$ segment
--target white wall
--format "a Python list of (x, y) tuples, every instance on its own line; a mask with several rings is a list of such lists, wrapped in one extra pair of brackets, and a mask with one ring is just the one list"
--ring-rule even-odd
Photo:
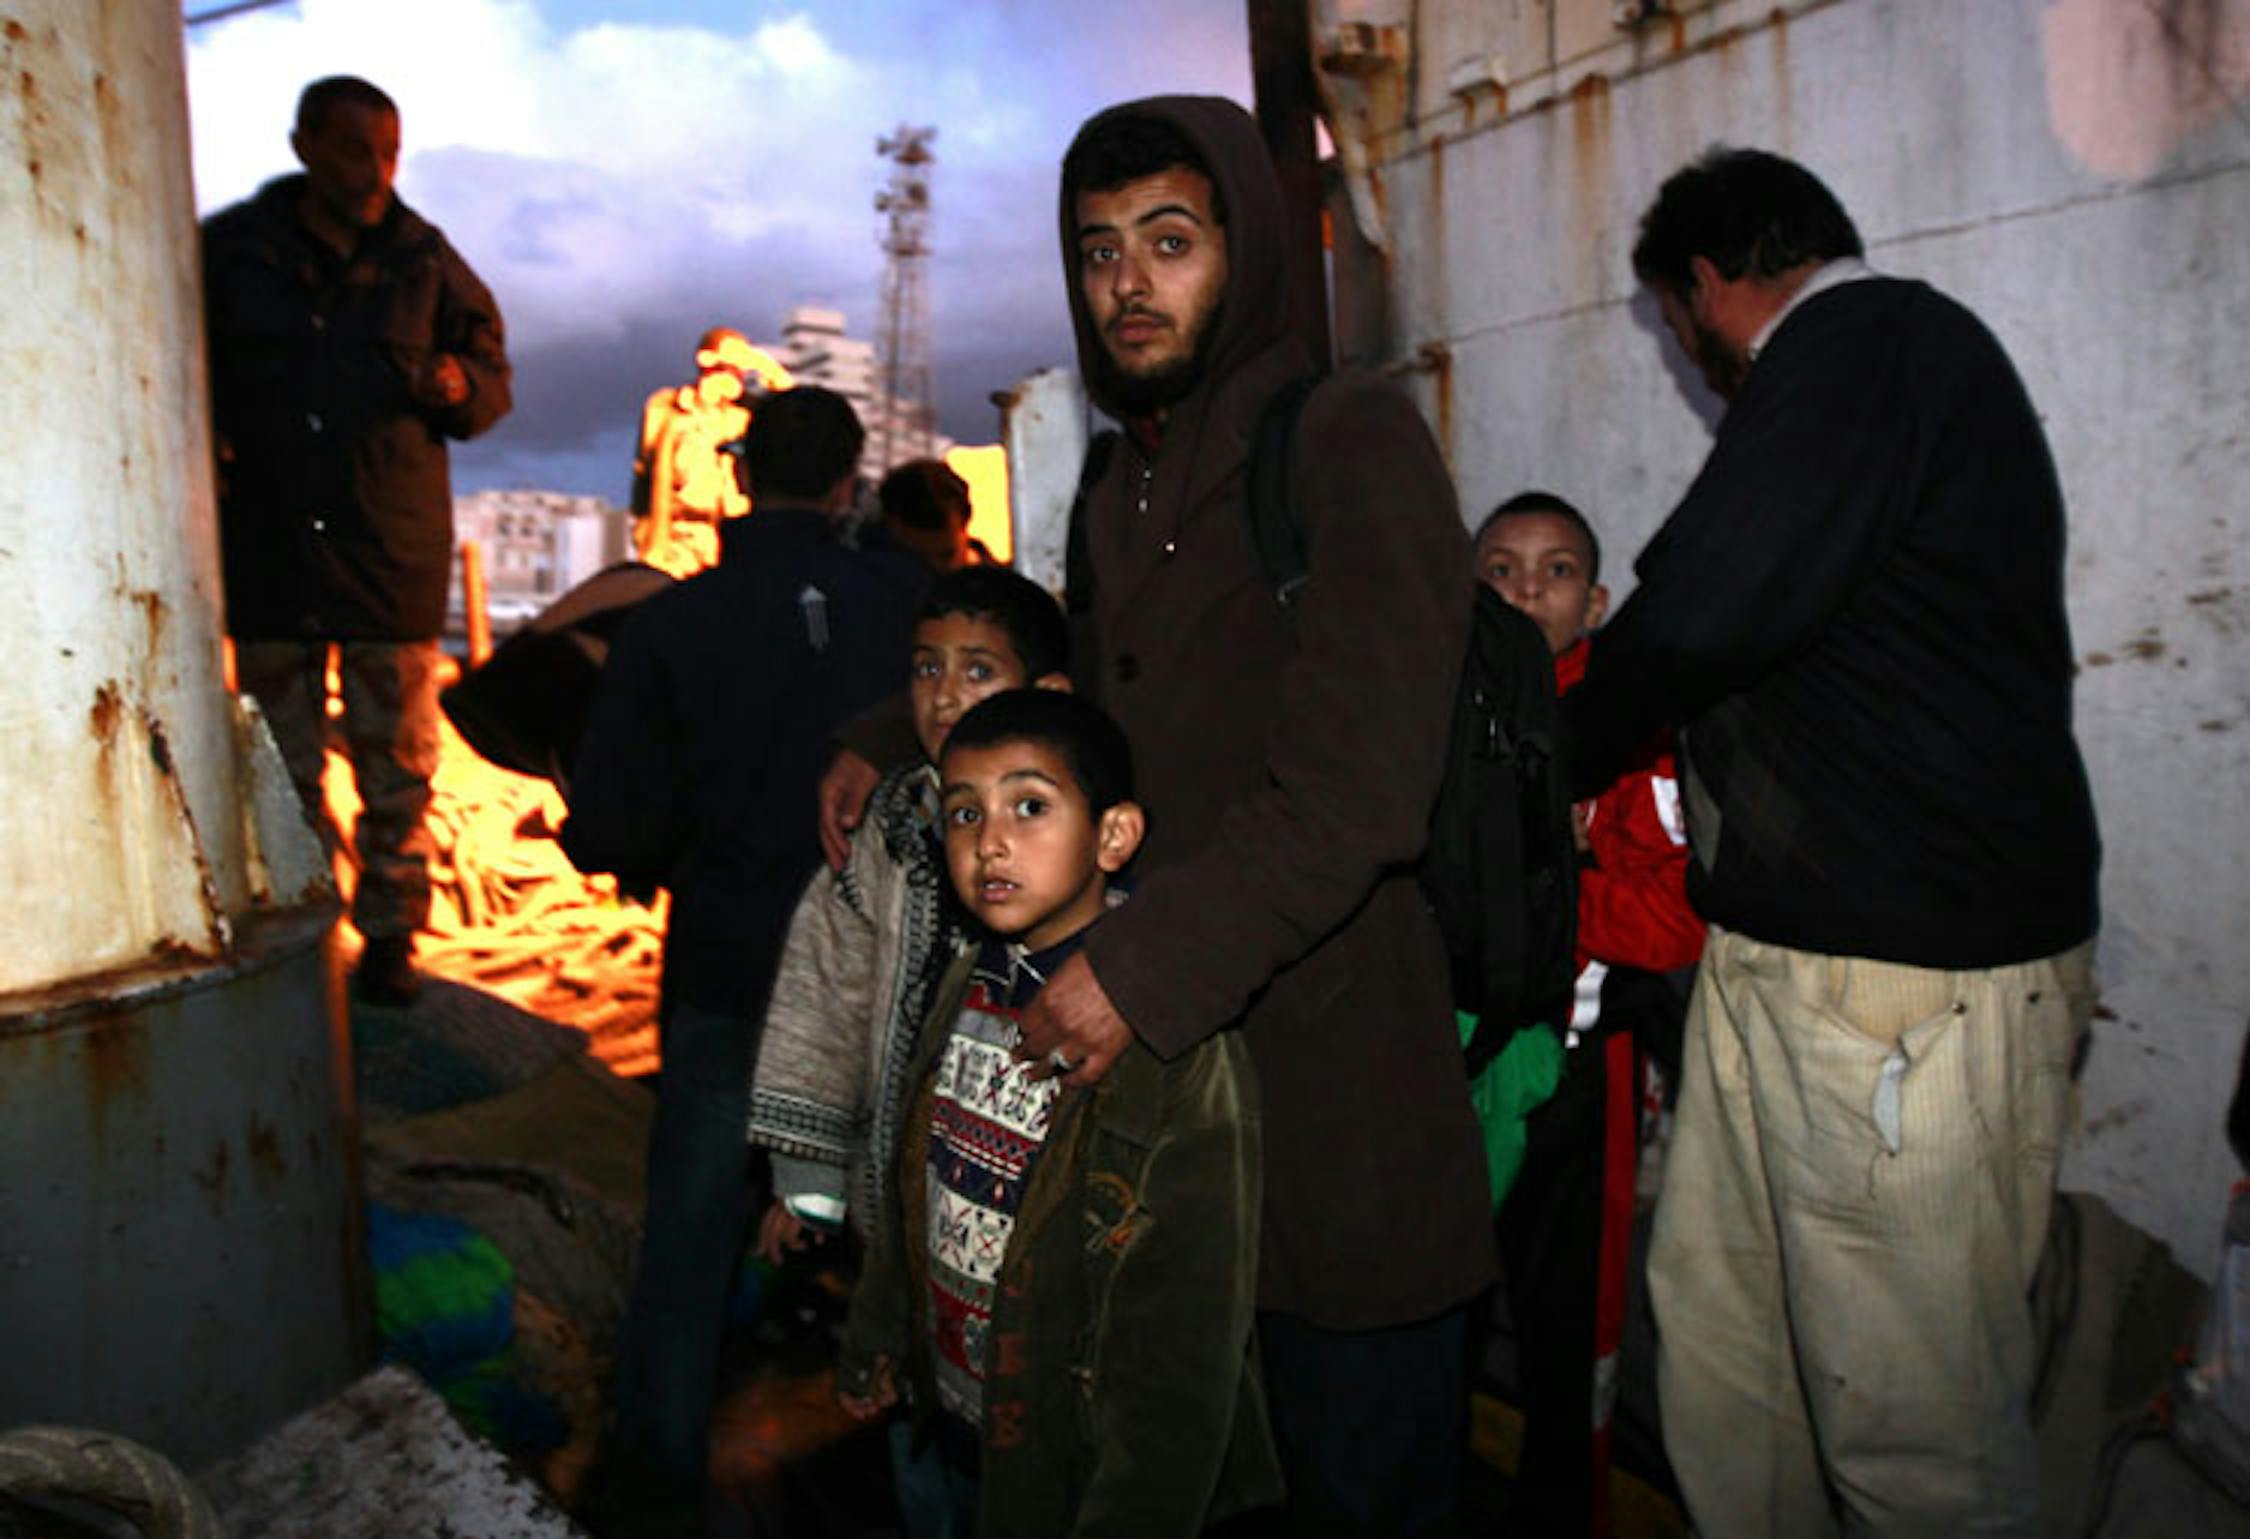
[[(2045, 419), (2071, 506), (2070, 599), (2080, 661), (2078, 721), (2106, 838), (2101, 1016), (2085, 1087), (2085, 1130), (2065, 1163), (2064, 1184), (2098, 1192), (2209, 1275), (2227, 1183), (2239, 1173), (2220, 1126), (2250, 1011), (2250, 340), (2250, 0), (1835, 0), (1794, 6), (1707, 4), (1633, 34), (1614, 30), (1608, 0), (1426, 0), (1400, 11), (1414, 62), (1413, 119), (1371, 143), (1391, 252), (1390, 353), (1400, 360), (1441, 342), (1451, 364), (1409, 376), (1441, 432), (1472, 517), (1517, 488), (1542, 484), (1581, 503), (1607, 536), (1613, 587), (1701, 462), (1718, 408), (1673, 355), (1629, 272), (1634, 224), (1664, 175), (1714, 139), (1768, 147), (1808, 163), (1840, 194), (1883, 270), (1927, 278), (1977, 309), (2009, 348)], [(1466, 54), (1499, 58), (1507, 93), (1450, 94)]]

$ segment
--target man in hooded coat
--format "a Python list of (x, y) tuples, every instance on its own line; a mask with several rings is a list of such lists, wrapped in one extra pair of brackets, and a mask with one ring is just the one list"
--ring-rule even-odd
[(1243, 1028), (1263, 1082), (1265, 1178), (1259, 1326), (1296, 1531), (1416, 1534), (1451, 1524), (1465, 1436), (1466, 1307), (1494, 1272), (1483, 1155), (1466, 1096), (1443, 947), (1412, 872), (1425, 840), (1472, 608), (1471, 562), (1448, 473), (1423, 420), (1401, 392), (1370, 375), (1340, 374), (1313, 387), (1295, 428), (1288, 483), (1309, 556), (1308, 581), (1285, 610), (1249, 539), (1246, 473), (1262, 412), (1278, 393), (1316, 370), (1287, 313), (1280, 187), (1253, 118), (1222, 98), (1156, 98), (1109, 109), (1085, 124), (1064, 163), (1060, 232), (1081, 368), (1096, 402), (1125, 426), (1121, 444), (1087, 494), (1084, 532), (1094, 591), (1073, 646), (1088, 685), (1129, 735), (1152, 820), (1133, 898), (1103, 923), (1030, 1008), (1022, 1052), (1049, 1058), (1074, 1086), (1097, 1082), (1131, 1034), (1168, 1059), (1220, 1029)]

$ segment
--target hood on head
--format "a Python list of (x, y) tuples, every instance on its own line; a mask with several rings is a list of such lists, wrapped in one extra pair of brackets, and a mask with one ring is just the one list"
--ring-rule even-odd
[[(1208, 354), (1209, 372), (1198, 393), (1289, 332), (1291, 326), (1282, 239), (1283, 207), (1279, 181), (1254, 117), (1231, 99), (1205, 96), (1152, 97), (1107, 108), (1081, 126), (1077, 139), (1114, 117), (1136, 115), (1164, 120), (1195, 145), (1207, 164), (1225, 207), (1228, 273), (1224, 307)], [(1103, 343), (1090, 318), (1079, 285), (1076, 221), (1072, 198), (1066, 190), (1059, 196), (1061, 245), (1080, 372), (1096, 405), (1117, 416), (1116, 403), (1105, 398), (1105, 382), (1113, 378)]]

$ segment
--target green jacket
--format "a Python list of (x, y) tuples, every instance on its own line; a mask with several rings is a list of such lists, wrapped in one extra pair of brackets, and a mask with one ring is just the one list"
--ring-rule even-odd
[[(1193, 1536), (1224, 1517), (1277, 1501), (1282, 1491), (1253, 1340), (1260, 1211), (1260, 1129), (1255, 1077), (1239, 1033), (1224, 1032), (1165, 1063), (1136, 1042), (1091, 1091), (1064, 1093), (1030, 1177), (996, 1288), (984, 1400), (979, 1539)], [(838, 1369), (839, 1388), (864, 1394), (879, 1356), (896, 1363), (921, 1415), (936, 1403), (927, 1335), (926, 1200), (932, 1074), (966, 993), (973, 956), (948, 972), (921, 1036), (884, 1220), (854, 1298)]]

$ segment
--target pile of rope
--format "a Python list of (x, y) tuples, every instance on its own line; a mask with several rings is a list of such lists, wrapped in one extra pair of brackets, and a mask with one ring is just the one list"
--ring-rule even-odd
[[(488, 991), (529, 1012), (588, 1034), (592, 1053), (619, 1075), (641, 1075), (656, 1067), (655, 1010), (668, 899), (661, 895), (648, 907), (619, 896), (613, 878), (579, 874), (556, 841), (567, 810), (551, 783), (502, 770), (482, 758), (446, 722), (427, 822), (434, 846), (431, 858), (432, 898), (430, 917), (417, 945), (416, 962), (427, 973)], [(359, 811), (348, 768), (333, 754), (325, 784), (331, 816), (348, 831)]]

